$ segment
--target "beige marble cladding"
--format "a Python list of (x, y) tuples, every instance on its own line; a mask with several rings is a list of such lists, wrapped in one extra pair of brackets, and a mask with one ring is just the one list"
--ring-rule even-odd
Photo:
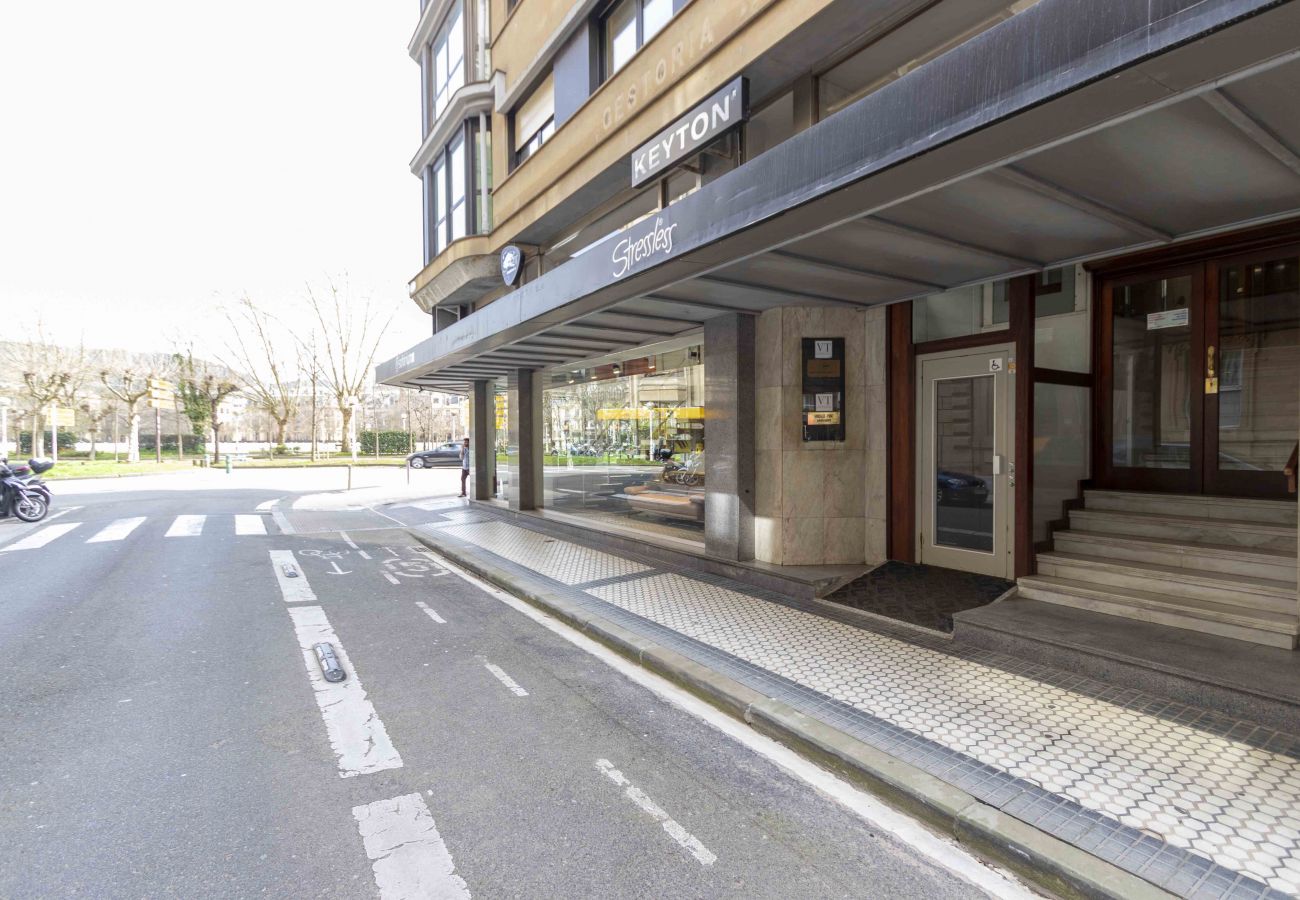
[[(755, 364), (756, 406), (756, 480), (755, 556), (761, 561), (785, 565), (849, 564), (882, 561), (885, 547), (886, 511), (886, 339), (884, 310), (825, 307), (788, 307), (765, 312), (757, 321)], [(802, 338), (844, 337), (846, 361), (846, 441), (804, 443), (800, 424), (802, 380), (800, 371)]]

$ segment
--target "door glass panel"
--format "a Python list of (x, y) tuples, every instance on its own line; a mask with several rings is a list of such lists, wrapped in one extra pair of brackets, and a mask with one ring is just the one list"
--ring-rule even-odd
[(993, 482), (994, 436), (994, 375), (939, 380), (935, 382), (934, 430), (935, 488), (934, 541), (936, 545), (992, 553), (994, 534)]
[(1228, 266), (1221, 269), (1219, 289), (1218, 400), (1218, 469), (1281, 472), (1295, 446), (1300, 413), (1300, 260), (1290, 257), (1262, 263)]
[(1192, 277), (1187, 275), (1115, 287), (1112, 314), (1113, 339), (1112, 436), (1111, 458), (1113, 466), (1150, 469), (1188, 469), (1190, 465), (1192, 378), (1190, 307)]

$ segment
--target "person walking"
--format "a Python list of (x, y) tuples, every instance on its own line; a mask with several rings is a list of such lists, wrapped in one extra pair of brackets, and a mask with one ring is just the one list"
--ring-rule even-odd
[(463, 498), (467, 496), (466, 488), (470, 470), (470, 437), (464, 437), (460, 453), (461, 469), (461, 491), (459, 496)]

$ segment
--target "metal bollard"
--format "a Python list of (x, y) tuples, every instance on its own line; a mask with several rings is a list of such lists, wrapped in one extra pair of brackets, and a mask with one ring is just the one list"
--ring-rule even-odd
[(331, 644), (322, 642), (315, 645), (314, 650), (326, 681), (336, 683), (345, 680), (347, 676), (340, 663)]
[(225, 457), (225, 471), (227, 475), (232, 474), (232, 458), (228, 453)]
[(346, 468), (347, 468), (347, 489), (350, 490), (352, 489), (352, 467), (349, 463)]

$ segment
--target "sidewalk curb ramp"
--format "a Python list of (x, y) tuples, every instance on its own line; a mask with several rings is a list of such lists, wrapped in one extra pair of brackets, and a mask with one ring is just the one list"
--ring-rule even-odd
[(566, 598), (505, 570), (428, 532), (409, 528), (412, 537), (480, 578), (525, 601), (746, 723), (757, 731), (784, 744), (946, 834), (986, 858), (1010, 870), (1045, 892), (1064, 897), (1095, 898), (1167, 898), (1173, 895), (1120, 868), (1091, 855), (976, 799), (970, 794), (830, 726), (612, 622), (577, 607)]

